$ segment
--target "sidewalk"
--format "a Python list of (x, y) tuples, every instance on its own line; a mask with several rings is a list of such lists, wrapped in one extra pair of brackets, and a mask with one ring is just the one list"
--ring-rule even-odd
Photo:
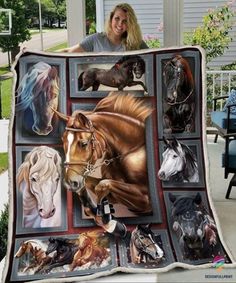
[(5, 119), (1, 119), (3, 120), (0, 120), (0, 153), (4, 152), (8, 152), (8, 134), (9, 120)]

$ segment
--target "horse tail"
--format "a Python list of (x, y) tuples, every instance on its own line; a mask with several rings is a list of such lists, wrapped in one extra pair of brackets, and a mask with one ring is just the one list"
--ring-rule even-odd
[(83, 72), (79, 75), (78, 80), (78, 90), (81, 90), (83, 87), (83, 76), (84, 72)]

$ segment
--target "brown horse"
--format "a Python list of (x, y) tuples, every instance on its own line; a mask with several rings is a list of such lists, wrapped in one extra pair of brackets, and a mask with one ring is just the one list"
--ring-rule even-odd
[(194, 132), (195, 128), (194, 122), (195, 110), (194, 82), (194, 80), (190, 66), (187, 60), (180, 55), (177, 55), (166, 63), (163, 70), (163, 74), (164, 84), (166, 88), (166, 95), (164, 99), (164, 113), (163, 117), (164, 129), (164, 133), (175, 133), (190, 132)]
[[(97, 196), (97, 202), (101, 203), (104, 198), (107, 198), (110, 203), (121, 203), (138, 215), (145, 214), (151, 214), (152, 210), (149, 198), (145, 143), (145, 121), (152, 111), (150, 107), (130, 94), (125, 95), (121, 92), (113, 92), (107, 97), (101, 100), (92, 112), (75, 111), (71, 117), (57, 112), (58, 115), (67, 122), (64, 134), (62, 138), (65, 155), (65, 186), (74, 191), (79, 191), (89, 184), (87, 180), (91, 181), (90, 187)], [(92, 182), (90, 175), (98, 167), (101, 171), (101, 178)], [(102, 160), (98, 165), (97, 161), (98, 159)]]
[(104, 246), (107, 246), (107, 240), (105, 244), (103, 242), (103, 245), (99, 244), (99, 238), (100, 234), (97, 232), (86, 232), (80, 234), (78, 239), (76, 240), (76, 244), (79, 248), (77, 252), (75, 253), (72, 264), (71, 263), (70, 270), (72, 271), (78, 266), (82, 266), (88, 263), (91, 265), (95, 264), (99, 266), (103, 261), (104, 260), (108, 258), (109, 254), (107, 248)]
[(28, 240), (21, 243), (20, 246), (15, 255), (16, 258), (20, 258), (26, 254), (30, 254), (31, 255), (31, 259), (33, 259), (33, 262), (27, 266), (24, 270), (24, 273), (30, 269), (31, 269), (35, 268), (34, 273), (36, 273), (40, 271), (44, 266), (51, 262), (52, 258), (50, 256), (46, 255), (47, 245), (42, 242), (43, 241), (37, 240)]

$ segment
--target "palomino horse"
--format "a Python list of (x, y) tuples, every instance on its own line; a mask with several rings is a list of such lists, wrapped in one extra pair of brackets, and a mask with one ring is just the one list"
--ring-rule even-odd
[(166, 146), (166, 148), (162, 154), (163, 158), (162, 162), (161, 167), (158, 172), (158, 178), (164, 181), (177, 182), (199, 182), (199, 176), (197, 160), (195, 155), (191, 149), (186, 145), (180, 142), (176, 139), (171, 140), (167, 140), (163, 137), (164, 142)]
[(15, 255), (15, 258), (20, 258), (27, 254), (30, 254), (30, 258), (34, 261), (26, 267), (23, 272), (25, 273), (30, 269), (34, 269), (34, 273), (36, 273), (40, 271), (44, 266), (50, 263), (52, 259), (50, 256), (46, 255), (47, 245), (41, 241), (39, 240), (28, 240), (21, 243), (20, 246)]
[(164, 255), (164, 251), (160, 248), (155, 239), (155, 236), (149, 225), (141, 226), (143, 225), (137, 225), (135, 229), (133, 230), (131, 234), (130, 245), (130, 254), (132, 263), (138, 264), (142, 263), (155, 262), (157, 263), (160, 262)]
[(174, 58), (167, 62), (164, 68), (163, 75), (167, 93), (164, 99), (164, 133), (175, 133), (190, 132), (194, 132), (195, 128), (194, 120), (195, 112), (194, 81), (190, 66), (187, 60), (180, 55), (176, 55)]
[(218, 253), (214, 250), (217, 243), (217, 231), (215, 223), (207, 211), (202, 201), (201, 195), (197, 192), (195, 196), (177, 196), (169, 192), (169, 198), (172, 204), (170, 219), (171, 218), (172, 227), (177, 236), (182, 253), (184, 258), (192, 259), (196, 260), (201, 258), (214, 257)]
[(58, 101), (59, 87), (58, 88), (59, 81), (57, 69), (43, 62), (39, 62), (31, 67), (29, 71), (25, 74), (19, 85), (17, 92), (18, 92), (17, 98), (16, 111), (24, 111), (29, 108), (31, 109), (33, 116), (33, 124), (32, 129), (36, 134), (41, 135), (48, 135), (53, 129), (52, 124), (52, 120), (54, 113), (52, 109), (57, 109), (58, 105)]
[[(146, 160), (145, 139), (145, 120), (151, 113), (150, 107), (131, 95), (118, 92), (119, 93), (111, 93), (108, 97), (103, 99), (97, 106), (93, 112), (88, 113), (76, 110), (71, 117), (57, 112), (58, 115), (67, 122), (64, 134), (62, 138), (65, 155), (65, 185), (67, 188), (77, 192), (84, 188), (87, 183), (88, 176), (97, 168), (101, 168), (101, 179), (97, 179), (95, 183), (90, 187), (97, 196), (97, 203), (100, 204), (106, 197), (110, 203), (121, 203), (138, 215), (149, 214), (152, 212), (148, 189), (148, 180)], [(102, 158), (101, 163), (97, 164), (96, 161)]]
[(107, 259), (109, 255), (107, 248), (109, 248), (108, 243), (109, 242), (104, 240), (104, 239), (100, 241), (103, 244), (99, 244), (100, 233), (96, 232), (83, 232), (85, 233), (81, 233), (76, 241), (76, 245), (78, 245), (79, 250), (75, 253), (71, 267), (71, 271), (72, 271), (77, 267), (83, 266), (83, 265), (87, 264), (91, 265), (95, 264), (99, 267), (101, 265), (103, 261)]
[(118, 88), (118, 90), (123, 90), (127, 86), (129, 87), (137, 85), (141, 85), (147, 93), (147, 89), (142, 81), (134, 81), (134, 74), (136, 79), (140, 79), (145, 72), (145, 63), (143, 59), (139, 56), (135, 55), (132, 56), (124, 56), (118, 61), (116, 63), (112, 68), (107, 70), (105, 69), (91, 68), (81, 73), (78, 79), (78, 88), (80, 91), (84, 91), (91, 87), (93, 91), (97, 91), (100, 85), (101, 84), (106, 86)]
[(30, 152), (26, 156), (24, 161), (18, 169), (17, 178), (17, 186), (21, 189), (23, 198), (23, 226), (36, 228), (39, 227), (55, 227), (61, 225), (61, 158), (58, 152), (52, 148), (45, 146), (39, 146), (41, 147), (36, 147)]

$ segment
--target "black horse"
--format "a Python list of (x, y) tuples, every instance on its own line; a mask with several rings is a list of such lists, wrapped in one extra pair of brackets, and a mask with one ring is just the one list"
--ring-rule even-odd
[(209, 214), (206, 209), (202, 202), (201, 195), (197, 192), (195, 196), (186, 196), (182, 197), (169, 193), (169, 198), (173, 205), (171, 211), (171, 217), (172, 227), (177, 236), (182, 253), (184, 259), (196, 260), (201, 259), (206, 259), (215, 255), (217, 255), (219, 246), (217, 235), (217, 229), (214, 221)]
[(59, 238), (54, 238), (50, 237), (48, 247), (46, 253), (48, 255), (52, 253), (52, 252), (56, 252), (51, 261), (50, 264), (46, 265), (40, 272), (41, 273), (49, 273), (53, 268), (62, 266), (66, 264), (71, 264), (73, 261), (74, 256), (76, 252), (77, 252), (79, 248), (74, 242), (75, 241), (66, 238), (62, 238), (58, 237)]
[(100, 85), (101, 84), (106, 86), (118, 88), (118, 90), (123, 90), (127, 86), (129, 87), (137, 85), (141, 85), (147, 93), (147, 89), (142, 81), (134, 81), (134, 76), (139, 80), (145, 72), (145, 61), (139, 56), (135, 55), (133, 56), (124, 56), (118, 61), (116, 63), (111, 69), (107, 69), (91, 68), (83, 72), (79, 75), (78, 82), (78, 88), (80, 91), (84, 91), (91, 87), (93, 91), (97, 91)]
[(187, 60), (180, 55), (176, 55), (175, 57), (166, 63), (163, 70), (163, 74), (164, 84), (166, 88), (166, 97), (164, 97), (164, 122), (164, 133), (168, 134), (173, 133), (194, 132), (195, 128), (194, 122), (195, 108), (194, 85), (194, 81), (190, 66)]

